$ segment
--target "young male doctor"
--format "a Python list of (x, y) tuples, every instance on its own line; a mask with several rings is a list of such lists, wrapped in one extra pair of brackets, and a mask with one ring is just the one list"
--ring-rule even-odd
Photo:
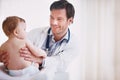
[[(74, 7), (72, 4), (65, 0), (60, 0), (52, 3), (50, 7), (50, 27), (46, 27), (35, 29), (29, 32), (28, 37), (31, 42), (36, 46), (40, 48), (41, 48), (46, 51), (48, 57), (47, 58), (43, 60), (42, 58), (32, 55), (28, 48), (24, 48), (20, 49), (21, 57), (24, 57), (25, 60), (30, 61), (36, 62), (40, 64), (40, 68), (42, 65), (43, 69), (40, 71), (42, 71), (47, 74), (49, 80), (58, 80), (53, 76), (59, 76), (62, 74), (58, 74), (62, 72), (63, 76), (64, 79), (62, 79), (62, 77), (59, 77), (59, 80), (63, 80), (67, 80), (69, 78), (68, 75), (67, 70), (72, 62), (79, 53), (79, 48), (78, 46), (80, 45), (78, 39), (75, 35), (73, 35), (69, 28), (70, 24), (74, 23), (73, 22), (75, 12)], [(2, 61), (6, 63), (6, 61), (4, 60)], [(2, 59), (4, 59), (3, 57)]]

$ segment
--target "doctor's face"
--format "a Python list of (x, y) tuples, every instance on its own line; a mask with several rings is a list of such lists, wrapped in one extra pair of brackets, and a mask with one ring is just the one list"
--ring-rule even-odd
[(70, 24), (72, 20), (72, 18), (67, 19), (66, 12), (66, 10), (64, 9), (54, 9), (51, 11), (50, 18), (50, 24), (52, 31), (52, 32), (54, 36), (58, 36), (63, 37), (66, 33), (68, 29), (68, 27)]

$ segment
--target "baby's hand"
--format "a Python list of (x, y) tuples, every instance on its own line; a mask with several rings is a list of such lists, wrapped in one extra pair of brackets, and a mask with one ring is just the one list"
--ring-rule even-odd
[(41, 49), (39, 49), (40, 54), (39, 52), (40, 59), (41, 58), (46, 58), (47, 55), (45, 51)]

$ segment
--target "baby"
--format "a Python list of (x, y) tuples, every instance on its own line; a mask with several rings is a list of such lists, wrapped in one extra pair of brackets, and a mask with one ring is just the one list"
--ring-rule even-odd
[(3, 43), (0, 48), (0, 51), (3, 51), (8, 52), (10, 58), (9, 59), (9, 64), (6, 66), (8, 70), (9, 74), (9, 75), (14, 76), (32, 75), (38, 72), (39, 71), (38, 67), (39, 67), (37, 63), (24, 60), (24, 59), (25, 58), (21, 57), (20, 56), (19, 50), (24, 47), (28, 47), (28, 48), (33, 55), (39, 56), (44, 58), (46, 57), (46, 53), (43, 50), (39, 49), (38, 49), (31, 44), (30, 44), (28, 40), (26, 40), (26, 25), (25, 20), (19, 17), (15, 16), (10, 16), (6, 18), (3, 22), (2, 27), (4, 32), (8, 38), (8, 40)]

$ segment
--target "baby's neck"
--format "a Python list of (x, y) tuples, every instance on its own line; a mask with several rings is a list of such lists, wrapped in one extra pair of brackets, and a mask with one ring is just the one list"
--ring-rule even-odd
[(9, 36), (8, 41), (12, 42), (16, 42), (23, 41), (26, 39), (22, 39), (15, 37), (10, 37)]
[(21, 38), (20, 38), (14, 35), (12, 35), (8, 36), (8, 39), (11, 40), (26, 40)]

